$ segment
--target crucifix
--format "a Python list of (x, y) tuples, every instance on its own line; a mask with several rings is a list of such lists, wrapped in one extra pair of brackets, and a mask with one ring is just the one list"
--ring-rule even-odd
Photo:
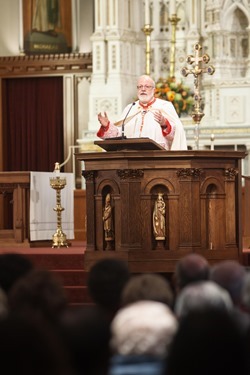
[(192, 114), (191, 115), (193, 119), (196, 124), (195, 129), (195, 143), (196, 149), (199, 149), (199, 126), (200, 122), (204, 115), (201, 104), (202, 100), (201, 93), (200, 94), (201, 86), (201, 77), (202, 73), (207, 73), (211, 75), (215, 72), (215, 68), (211, 65), (207, 67), (203, 67), (203, 63), (207, 64), (210, 60), (210, 56), (206, 54), (200, 55), (200, 51), (202, 47), (197, 43), (194, 46), (195, 56), (191, 55), (187, 55), (186, 61), (193, 67), (189, 69), (185, 67), (181, 69), (181, 74), (185, 77), (190, 74), (193, 74), (194, 78), (194, 98), (195, 102)]

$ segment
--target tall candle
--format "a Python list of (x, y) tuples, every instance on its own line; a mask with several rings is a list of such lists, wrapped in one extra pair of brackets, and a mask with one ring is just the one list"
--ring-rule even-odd
[(176, 0), (170, 0), (170, 16), (174, 14), (176, 14)]
[(149, 4), (149, 0), (145, 0), (145, 25), (151, 24), (150, 23), (150, 11)]

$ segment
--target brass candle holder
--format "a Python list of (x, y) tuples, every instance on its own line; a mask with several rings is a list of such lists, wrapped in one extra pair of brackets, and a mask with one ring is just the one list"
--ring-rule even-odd
[(180, 20), (180, 18), (178, 18), (176, 14), (172, 14), (172, 15), (169, 19), (170, 22), (172, 26), (171, 41), (171, 45), (170, 64), (170, 77), (174, 77), (175, 75), (175, 62), (176, 44), (176, 30), (177, 24)]
[(50, 178), (50, 185), (55, 191), (56, 189), (56, 205), (57, 206), (52, 209), (57, 212), (57, 229), (52, 238), (53, 242), (52, 244), (52, 248), (68, 247), (67, 239), (65, 234), (62, 230), (62, 225), (61, 214), (64, 209), (61, 205), (61, 190), (65, 187), (66, 183), (66, 178), (61, 178), (60, 175), (60, 167), (59, 163), (55, 163), (55, 170), (54, 170), (56, 177), (54, 177)]
[(154, 30), (150, 24), (145, 24), (142, 30), (144, 33), (146, 37), (146, 75), (150, 75), (151, 71), (150, 67), (151, 53), (151, 34), (153, 30)]

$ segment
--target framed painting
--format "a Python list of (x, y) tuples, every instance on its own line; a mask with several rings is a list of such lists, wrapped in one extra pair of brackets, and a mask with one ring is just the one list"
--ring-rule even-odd
[(23, 24), (24, 46), (24, 50), (25, 54), (43, 54), (70, 53), (72, 50), (72, 2), (69, 0), (23, 0)]

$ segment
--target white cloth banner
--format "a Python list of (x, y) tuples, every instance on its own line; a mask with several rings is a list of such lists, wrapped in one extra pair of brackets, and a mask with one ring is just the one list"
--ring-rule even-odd
[[(50, 177), (56, 177), (54, 172), (30, 172), (30, 241), (47, 240), (52, 240), (52, 238), (57, 229), (57, 212), (53, 210), (56, 206), (56, 191), (50, 185)], [(74, 239), (74, 177), (73, 173), (60, 173), (60, 178), (66, 178), (66, 185), (61, 191), (61, 205), (64, 209), (61, 213), (61, 226), (63, 231), (68, 239)]]

